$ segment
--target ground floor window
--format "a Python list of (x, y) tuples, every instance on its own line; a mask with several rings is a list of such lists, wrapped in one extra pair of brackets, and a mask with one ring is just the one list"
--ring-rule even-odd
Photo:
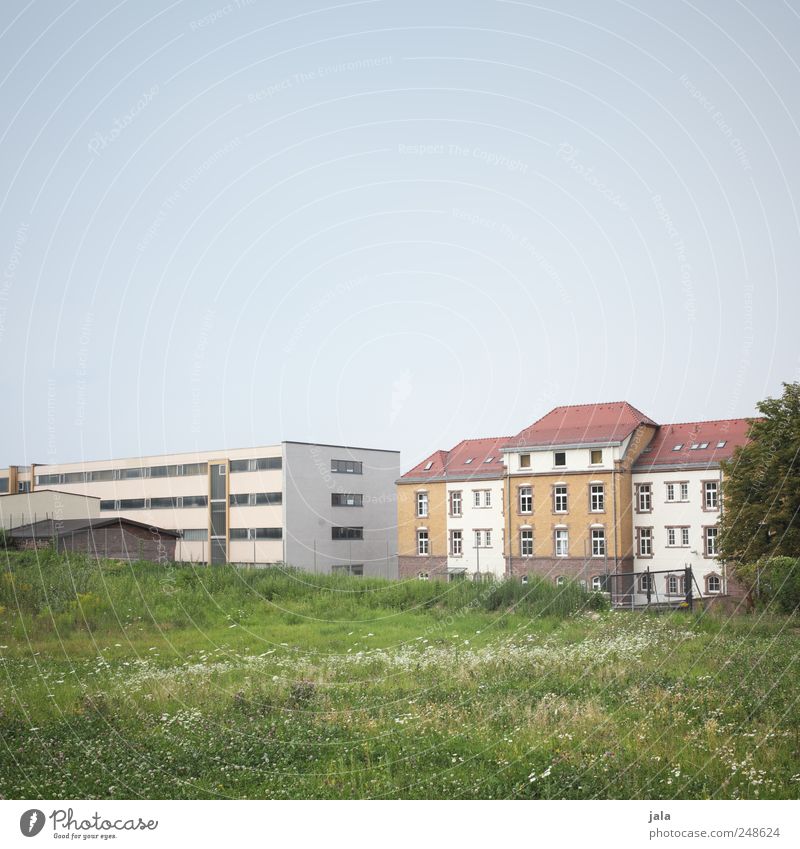
[(363, 576), (363, 564), (334, 564), (331, 571), (335, 574), (344, 574), (354, 576)]
[(719, 576), (714, 574), (706, 576), (706, 588), (708, 593), (713, 594), (717, 594), (721, 592), (721, 580)]
[(644, 573), (639, 576), (639, 584), (640, 592), (645, 593), (652, 590), (652, 577), (649, 573)]
[(430, 579), (430, 577), (429, 572), (423, 571), (419, 572), (418, 572), (417, 576), (418, 580), (422, 580), (426, 581)]
[(556, 586), (562, 586), (565, 584), (566, 580), (564, 576), (558, 576), (555, 578), (555, 582)]

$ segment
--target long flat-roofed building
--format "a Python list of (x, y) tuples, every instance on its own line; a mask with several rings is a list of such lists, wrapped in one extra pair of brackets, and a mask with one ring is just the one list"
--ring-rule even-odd
[(399, 451), (285, 441), (277, 445), (61, 464), (13, 466), (0, 470), (0, 493), (26, 493), (44, 489), (99, 498), (99, 517), (124, 516), (150, 526), (180, 531), (175, 554), (176, 560), (213, 563), (280, 563), (322, 573), (341, 571), (359, 575), (396, 577), (396, 510), (394, 482), (399, 475)]

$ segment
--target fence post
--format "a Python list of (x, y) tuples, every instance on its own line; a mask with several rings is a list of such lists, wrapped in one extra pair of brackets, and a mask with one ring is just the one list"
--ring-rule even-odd
[(647, 588), (646, 593), (647, 603), (648, 607), (651, 603), (652, 591), (652, 579), (649, 567), (649, 564), (646, 569), (647, 579)]
[(686, 602), (690, 611), (694, 610), (693, 609), (693, 575), (691, 566), (687, 566), (685, 569), (685, 574), (684, 578), (686, 589)]

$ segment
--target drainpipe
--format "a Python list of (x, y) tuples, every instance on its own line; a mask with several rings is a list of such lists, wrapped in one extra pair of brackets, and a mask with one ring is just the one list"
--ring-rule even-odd
[(510, 466), (507, 453), (506, 478), (506, 535), (505, 544), (507, 548), (506, 567), (506, 578), (512, 578), (512, 565), (511, 561), (512, 555), (511, 514), (511, 497)]
[(619, 571), (618, 556), (618, 532), (617, 528), (618, 524), (617, 517), (617, 503), (616, 480), (616, 460), (612, 460), (612, 477), (613, 513), (614, 545), (614, 569), (615, 573)]

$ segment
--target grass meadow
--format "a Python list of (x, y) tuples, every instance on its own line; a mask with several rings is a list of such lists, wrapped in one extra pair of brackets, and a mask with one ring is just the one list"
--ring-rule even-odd
[(7, 552), (0, 568), (0, 796), (6, 798), (643, 798), (797, 798), (800, 794), (798, 675), (799, 620), (795, 617), (754, 614), (730, 618), (710, 612), (651, 614), (607, 611), (603, 596), (588, 594), (577, 585), (396, 582), (312, 575), (285, 569), (257, 570), (69, 560), (49, 552)]

